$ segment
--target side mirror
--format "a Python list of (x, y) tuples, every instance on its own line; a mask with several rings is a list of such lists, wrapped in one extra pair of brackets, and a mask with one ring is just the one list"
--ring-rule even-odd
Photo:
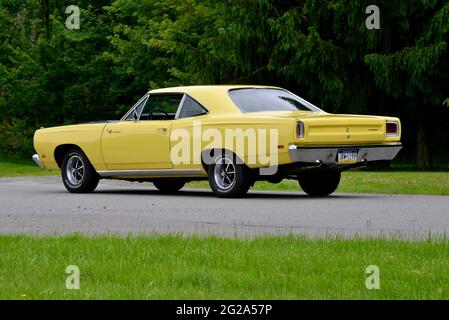
[(134, 123), (135, 121), (136, 123), (138, 119), (138, 115), (136, 111), (134, 109), (133, 114)]

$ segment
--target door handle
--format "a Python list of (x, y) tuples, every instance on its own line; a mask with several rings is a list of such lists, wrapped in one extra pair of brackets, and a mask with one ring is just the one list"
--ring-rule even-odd
[(166, 128), (159, 128), (157, 129), (158, 133), (162, 134), (166, 134), (166, 133), (168, 129)]
[(111, 129), (106, 129), (106, 131), (110, 134), (118, 134), (122, 132), (120, 131), (114, 131)]

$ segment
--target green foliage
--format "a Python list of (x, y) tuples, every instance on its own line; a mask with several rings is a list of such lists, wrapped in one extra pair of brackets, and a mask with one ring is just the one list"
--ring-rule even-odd
[[(441, 104), (449, 91), (449, 3), (443, 0), (409, 1), (377, 0), (381, 15), (381, 30), (368, 30), (365, 26), (365, 8), (372, 3), (367, 0), (294, 0), (290, 1), (270, 0), (186, 0), (129, 0), (77, 1), (81, 10), (81, 30), (67, 30), (64, 24), (67, 17), (65, 7), (73, 3), (68, 0), (0, 0), (0, 119), (22, 119), (30, 129), (45, 126), (106, 119), (117, 119), (149, 88), (182, 85), (236, 83), (279, 85), (296, 92), (330, 112), (348, 112), (398, 115), (403, 119), (405, 141), (415, 142), (412, 134), (426, 130), (414, 130), (421, 124), (415, 120), (424, 112), (438, 121), (426, 121), (436, 125), (448, 113)], [(449, 133), (432, 137), (440, 140), (437, 151), (448, 148)]]
[(25, 156), (29, 156), (33, 151), (33, 146), (32, 135), (34, 131), (28, 127), (25, 120), (21, 119), (13, 118), (11, 121), (4, 120), (0, 124), (0, 151), (15, 155)]
[(449, 107), (449, 98), (447, 99), (442, 103), (446, 106)]
[(412, 12), (406, 31), (397, 38), (406, 44), (398, 50), (386, 52), (373, 53), (365, 56), (365, 62), (373, 73), (377, 85), (387, 93), (399, 99), (419, 99), (427, 105), (436, 106), (443, 100), (443, 95), (448, 88), (442, 88), (440, 83), (448, 83), (449, 75), (441, 70), (447, 70), (447, 62), (449, 55), (447, 50), (449, 34), (449, 2), (443, 5), (438, 1), (421, 2), (422, 10), (427, 10), (429, 16), (422, 18), (427, 20), (423, 28), (413, 28), (412, 19), (416, 13)]

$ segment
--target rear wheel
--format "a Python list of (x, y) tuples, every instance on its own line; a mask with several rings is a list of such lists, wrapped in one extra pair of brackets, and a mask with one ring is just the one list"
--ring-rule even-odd
[(185, 184), (185, 181), (178, 179), (159, 179), (161, 180), (157, 180), (153, 181), (154, 186), (160, 191), (163, 193), (173, 193), (177, 192), (183, 188)]
[(209, 185), (216, 196), (228, 198), (235, 197), (240, 197), (246, 194), (250, 188), (251, 182), (249, 169), (241, 161), (237, 161), (237, 157), (233, 154), (229, 152), (223, 152), (215, 157), (212, 163), (208, 168)]
[(72, 193), (89, 193), (95, 190), (99, 182), (99, 177), (95, 170), (86, 156), (80, 149), (73, 149), (65, 155), (61, 168), (61, 172), (63, 183), (67, 190)]
[(319, 171), (303, 173), (298, 179), (300, 185), (304, 192), (310, 196), (317, 197), (324, 197), (328, 196), (334, 192), (337, 188), (339, 184), (341, 176), (341, 172), (336, 170), (328, 170), (324, 171)]

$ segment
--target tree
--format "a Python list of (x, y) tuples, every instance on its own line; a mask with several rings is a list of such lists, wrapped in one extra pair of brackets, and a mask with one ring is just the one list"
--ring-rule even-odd
[(382, 88), (385, 92), (395, 97), (413, 113), (416, 120), (417, 168), (426, 169), (432, 167), (432, 161), (428, 136), (428, 130), (431, 123), (431, 116), (437, 107), (440, 107), (445, 95), (449, 90), (448, 60), (449, 56), (447, 48), (449, 37), (449, 4), (445, 1), (423, 1), (406, 7), (401, 18), (405, 27), (404, 32), (398, 33), (397, 41), (401, 44), (401, 48), (387, 48), (386, 52), (374, 53), (366, 56), (365, 61), (374, 75), (378, 86)]
[[(449, 3), (445, 1), (377, 1), (380, 8), (382, 25), (380, 30), (367, 30), (365, 26), (365, 8), (370, 4), (366, 1), (326, 1), (306, 0), (285, 4), (278, 4), (276, 10), (279, 14), (269, 20), (276, 39), (270, 67), (305, 88), (314, 101), (318, 101), (334, 110), (348, 110), (356, 112), (368, 112), (376, 110), (375, 103), (389, 101), (393, 102), (389, 113), (405, 114), (407, 127), (416, 127), (417, 163), (418, 168), (428, 168), (432, 166), (427, 128), (430, 122), (430, 116), (441, 103), (444, 93), (449, 92), (448, 53), (447, 48), (449, 21)], [(408, 116), (411, 112), (416, 123), (409, 122)]]
[[(429, 141), (429, 122), (444, 129), (445, 123), (439, 119), (448, 110), (442, 106), (449, 91), (448, 27), (449, 11), (447, 1), (435, 0), (396, 1), (378, 0), (381, 19), (381, 30), (368, 30), (365, 25), (366, 9), (371, 1), (339, 0), (185, 0), (105, 0), (97, 1), (81, 0), (76, 3), (81, 9), (81, 30), (67, 30), (64, 25), (66, 18), (65, 7), (74, 3), (69, 0), (0, 0), (0, 127), (0, 132), (11, 130), (20, 135), (25, 127), (33, 128), (59, 124), (118, 118), (149, 88), (182, 85), (235, 83), (279, 85), (296, 92), (330, 112), (398, 115), (403, 121), (403, 138), (409, 149), (416, 149), (417, 165), (423, 169), (432, 165), (430, 154), (437, 150)], [(441, 145), (449, 138), (441, 129), (439, 134), (432, 137)], [(417, 148), (409, 148), (413, 142)], [(31, 133), (26, 137), (31, 142)]]

